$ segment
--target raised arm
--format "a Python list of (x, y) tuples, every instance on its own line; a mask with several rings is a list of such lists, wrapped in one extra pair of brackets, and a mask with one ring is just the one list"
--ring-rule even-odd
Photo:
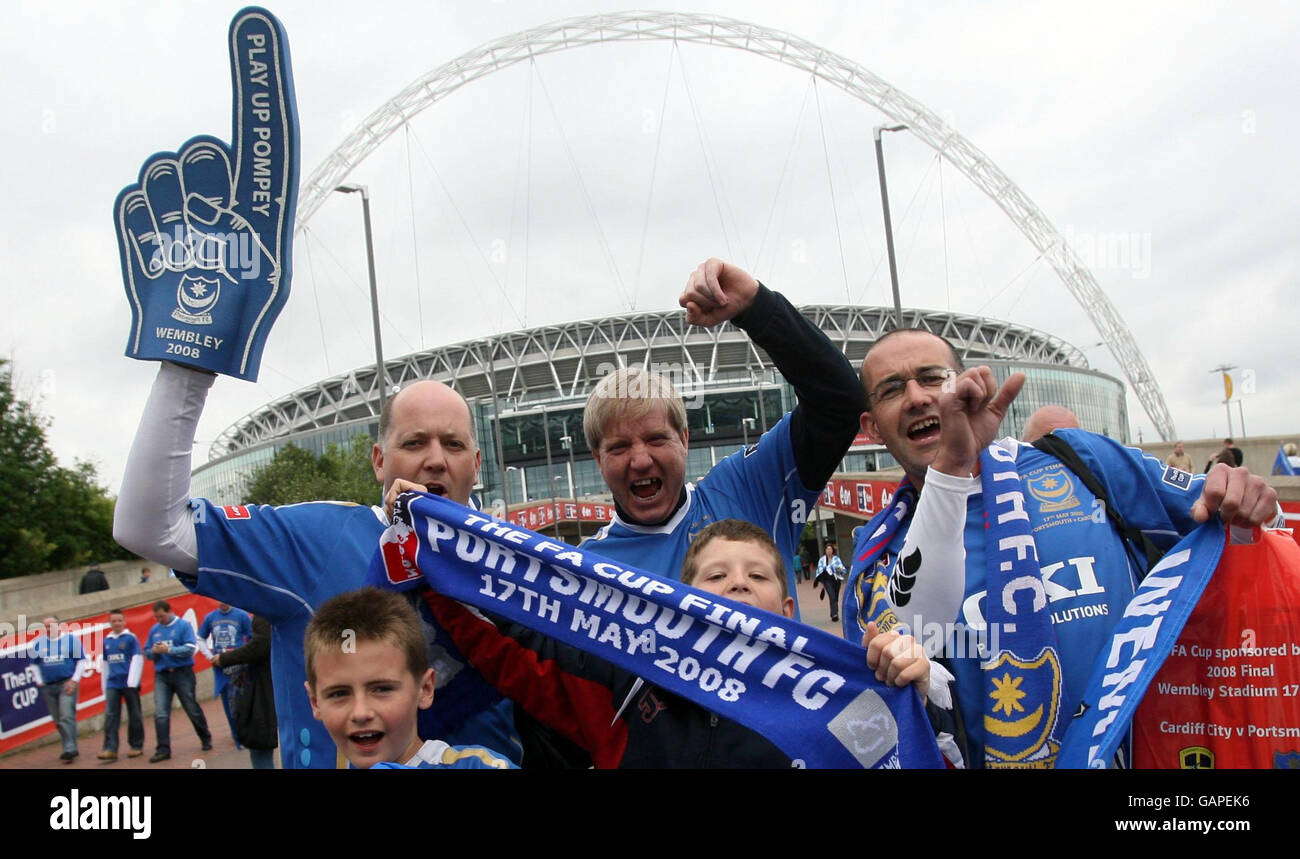
[(134, 553), (191, 575), (197, 572), (197, 541), (189, 500), (192, 449), (196, 427), (215, 375), (164, 362), (160, 366), (126, 464), (123, 481), (115, 509), (113, 533), (116, 542)]
[(692, 274), (680, 299), (690, 323), (710, 327), (728, 319), (747, 333), (755, 344), (765, 350), (783, 376), (795, 389), (799, 402), (792, 415), (791, 435), (796, 465), (803, 485), (810, 489), (819, 489), (825, 484), (855, 437), (866, 400), (856, 374), (838, 347), (819, 329), (799, 313), (783, 296), (770, 290), (740, 268), (716, 259), (707, 260)]

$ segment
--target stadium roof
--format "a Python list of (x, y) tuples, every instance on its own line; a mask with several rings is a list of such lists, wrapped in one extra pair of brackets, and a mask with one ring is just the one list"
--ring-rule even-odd
[[(526, 329), (424, 350), (384, 361), (389, 383), (399, 386), (428, 377), (448, 383), (469, 400), (497, 397), (504, 411), (533, 403), (581, 399), (611, 366), (667, 364), (704, 387), (719, 377), (747, 371), (755, 381), (774, 368), (767, 354), (730, 322), (709, 330), (687, 324), (683, 310), (635, 313)], [(377, 365), (371, 364), (323, 380), (280, 397), (232, 424), (213, 442), (209, 454), (211, 461), (262, 443), (304, 431), (378, 417)], [(1089, 368), (1082, 351), (1051, 334), (1004, 321), (953, 312), (903, 309), (904, 326), (931, 331), (948, 339), (964, 359), (993, 359)], [(892, 308), (848, 306), (806, 305), (799, 311), (826, 333), (854, 364), (861, 361), (871, 343), (894, 328)]]

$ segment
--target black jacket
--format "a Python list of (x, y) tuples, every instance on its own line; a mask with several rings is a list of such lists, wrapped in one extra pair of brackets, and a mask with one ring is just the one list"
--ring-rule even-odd
[(278, 744), (274, 692), (270, 664), (271, 640), (271, 627), (269, 621), (259, 614), (253, 618), (252, 627), (253, 634), (249, 641), (242, 646), (220, 654), (220, 668), (242, 665), (249, 666), (243, 681), (237, 689), (233, 706), (236, 725), (236, 738), (240, 744), (252, 749), (275, 749)]

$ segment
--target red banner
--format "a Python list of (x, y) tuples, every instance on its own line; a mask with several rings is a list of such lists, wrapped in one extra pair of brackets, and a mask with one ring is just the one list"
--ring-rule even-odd
[(822, 507), (840, 512), (865, 518), (869, 518), (889, 505), (898, 486), (898, 481), (849, 479), (833, 478), (822, 492), (820, 503)]
[(507, 518), (511, 523), (533, 530), (538, 530), (562, 522), (593, 522), (604, 525), (613, 519), (614, 504), (556, 499), (556, 502), (547, 501), (512, 510), (508, 513)]
[[(27, 649), (42, 621), (42, 616), (20, 616), (17, 630), (8, 624), (0, 624), (0, 752), (4, 752), (56, 731), (36, 684), (37, 668), (27, 655)], [(77, 720), (103, 713), (105, 707), (102, 683), (105, 667), (102, 662), (103, 641), (110, 632), (107, 612), (85, 618), (60, 621), (64, 634), (80, 638), (82, 653), (90, 665), (78, 685)], [(218, 605), (213, 599), (186, 593), (168, 598), (173, 611), (197, 629), (203, 618)], [(152, 612), (152, 603), (123, 608), (127, 627), (138, 639), (143, 649), (149, 631), (156, 622)], [(142, 697), (153, 691), (153, 662), (145, 659), (140, 690)], [(195, 654), (195, 672), (211, 667), (205, 657)]]
[(1300, 501), (1281, 501), (1280, 505), (1286, 518), (1286, 527), (1292, 529), (1293, 538), (1300, 544)]
[(1270, 532), (1258, 544), (1230, 546), (1187, 623), (1175, 647), (1150, 686), (1134, 721), (1134, 763), (1141, 768), (1300, 768), (1300, 614), (1300, 549), (1282, 532)]

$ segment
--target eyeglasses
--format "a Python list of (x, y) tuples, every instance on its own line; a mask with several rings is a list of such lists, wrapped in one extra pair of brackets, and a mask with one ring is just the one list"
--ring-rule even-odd
[(947, 368), (933, 367), (923, 369), (914, 376), (902, 376), (888, 379), (876, 387), (869, 395), (869, 404), (874, 405), (895, 400), (903, 394), (909, 381), (915, 380), (923, 389), (939, 389), (950, 379), (956, 378), (956, 371)]

